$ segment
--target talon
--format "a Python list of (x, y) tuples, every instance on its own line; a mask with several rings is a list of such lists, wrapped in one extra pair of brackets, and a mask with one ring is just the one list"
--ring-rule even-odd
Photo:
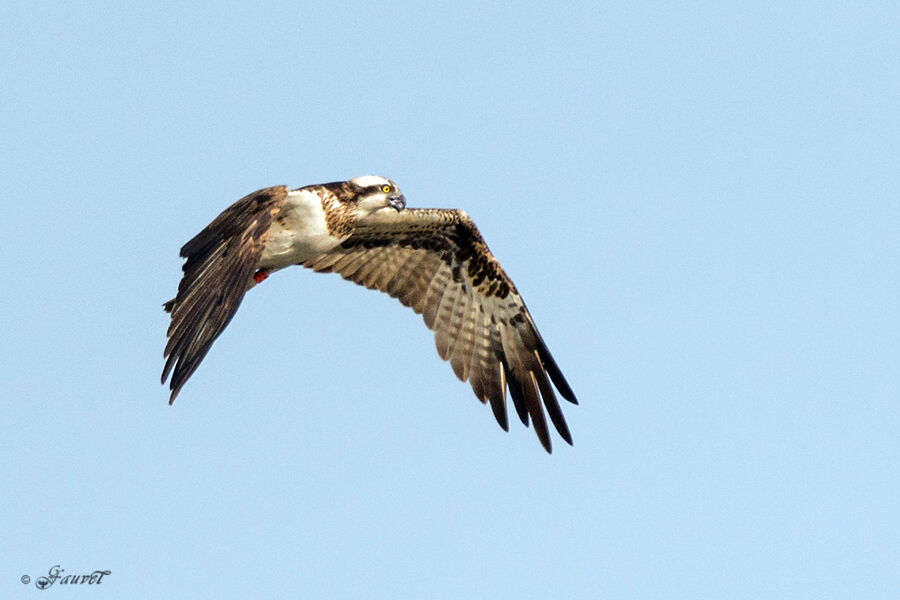
[(254, 281), (258, 284), (265, 280), (269, 276), (269, 272), (265, 269), (261, 268), (256, 271), (253, 277)]

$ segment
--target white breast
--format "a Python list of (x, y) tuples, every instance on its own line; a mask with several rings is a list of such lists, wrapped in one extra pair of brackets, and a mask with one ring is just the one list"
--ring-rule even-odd
[(342, 242), (346, 237), (334, 237), (329, 235), (321, 200), (317, 194), (307, 190), (295, 190), (290, 192), (280, 213), (273, 221), (260, 262), (260, 266), (273, 270), (304, 262), (317, 255), (332, 249)]

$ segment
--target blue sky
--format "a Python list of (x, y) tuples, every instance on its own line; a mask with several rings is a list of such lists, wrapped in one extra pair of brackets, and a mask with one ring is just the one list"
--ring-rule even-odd
[[(900, 587), (900, 414), (898, 410), (900, 227), (900, 11), (895, 3), (600, 3), (568, 4), (400, 3), (166, 4), (5, 2), (0, 9), (0, 186), (6, 207), (0, 233), (6, 276), (2, 304), (2, 507), (0, 511), (0, 597), (27, 599), (43, 592), (21, 582), (59, 565), (69, 573), (112, 571), (82, 597), (539, 598), (893, 598)], [(576, 444), (545, 455), (532, 431), (514, 421), (506, 434), (437, 356), (422, 319), (388, 297), (300, 268), (279, 273), (255, 289), (172, 408), (159, 381), (167, 320), (160, 304), (174, 294), (181, 271), (177, 249), (232, 201), (262, 186), (326, 182), (371, 172), (397, 180), (412, 207), (460, 207), (470, 214), (522, 293), (544, 337), (582, 403), (564, 407)]]

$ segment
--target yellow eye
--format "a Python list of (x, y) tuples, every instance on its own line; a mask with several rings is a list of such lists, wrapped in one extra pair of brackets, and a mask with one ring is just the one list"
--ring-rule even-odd
[(385, 185), (382, 186), (381, 191), (385, 193), (389, 193), (392, 189), (390, 185), (385, 184)]

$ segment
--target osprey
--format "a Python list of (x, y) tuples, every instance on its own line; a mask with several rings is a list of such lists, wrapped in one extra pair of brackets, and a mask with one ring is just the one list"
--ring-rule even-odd
[(274, 272), (292, 265), (301, 265), (317, 272), (334, 272), (355, 283), (387, 293), (420, 314), (434, 334), (439, 356), (450, 363), (460, 381), (468, 380), (478, 400), (490, 404), (498, 424), (507, 431), (506, 389), (524, 426), (532, 420), (536, 434), (548, 453), (552, 449), (543, 408), (562, 438), (571, 445), (572, 439), (550, 381), (565, 399), (577, 405), (576, 398), (541, 337), (519, 293), (485, 243), (476, 226), (463, 211), (451, 209), (406, 209), (406, 200), (394, 182), (379, 176), (362, 176), (347, 181), (308, 186), (292, 190), (285, 186), (268, 187), (252, 193), (234, 203), (181, 248), (180, 255), (186, 259), (176, 297), (163, 305), (171, 315), (161, 382), (170, 376), (171, 404), (236, 312), (246, 292)]

